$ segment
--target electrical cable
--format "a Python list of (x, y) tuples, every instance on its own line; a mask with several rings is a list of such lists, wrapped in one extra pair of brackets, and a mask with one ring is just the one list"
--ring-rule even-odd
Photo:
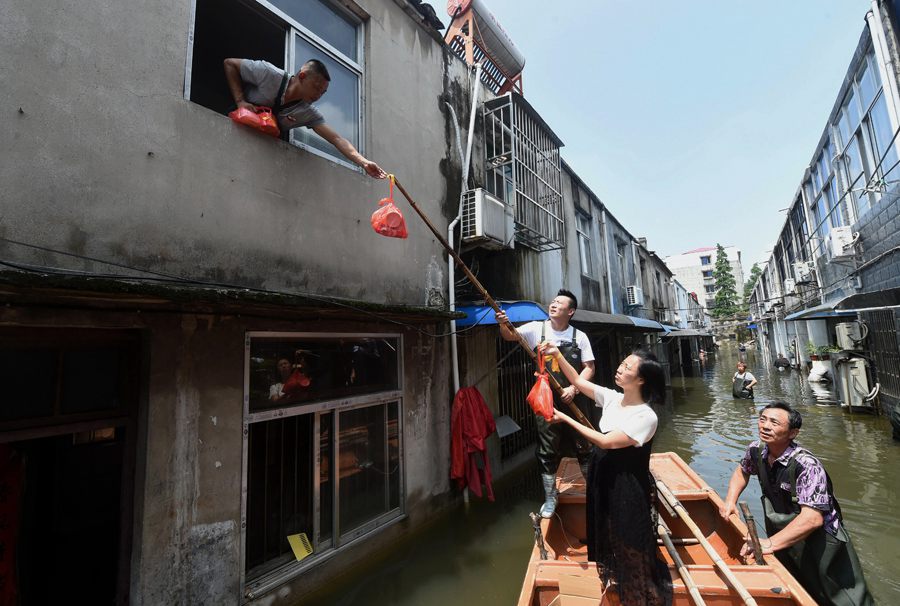
[(0, 241), (84, 261), (89, 261), (151, 275), (147, 276), (94, 272), (56, 267), (42, 266), (13, 262), (0, 259), (0, 265), (21, 271), (31, 273), (140, 282), (153, 282), (229, 289), (261, 294), (284, 296), (299, 296), (338, 307), (345, 308), (377, 318), (382, 321), (406, 327), (431, 338), (443, 338), (455, 334), (460, 335), (468, 332), (479, 326), (481, 321), (492, 309), (487, 306), (472, 326), (444, 333), (433, 333), (425, 330), (416, 325), (391, 318), (384, 314), (380, 313), (324, 296), (302, 291), (292, 292), (250, 287), (223, 282), (216, 282), (193, 279), (124, 264), (19, 241), (0, 236)]

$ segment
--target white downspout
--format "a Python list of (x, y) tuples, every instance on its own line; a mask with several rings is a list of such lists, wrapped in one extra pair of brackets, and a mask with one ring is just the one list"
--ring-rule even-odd
[(601, 212), (601, 220), (603, 232), (604, 250), (607, 273), (607, 281), (608, 293), (610, 304), (610, 310), (612, 314), (616, 314), (616, 309), (615, 300), (613, 296), (612, 277), (611, 279), (612, 267), (610, 263), (609, 241), (605, 207)]
[(887, 109), (894, 132), (900, 127), (900, 117), (898, 117), (898, 105), (900, 105), (900, 95), (895, 75), (893, 62), (884, 35), (882, 16), (878, 4), (878, 0), (872, 0), (871, 9), (866, 15), (866, 19), (873, 42), (873, 46), (887, 102)]
[[(454, 230), (461, 219), (462, 209), (462, 194), (468, 190), (468, 179), (474, 135), (474, 129), (480, 89), (480, 81), (482, 66), (480, 62), (476, 64), (472, 98), (472, 104), (465, 156), (462, 160), (461, 191), (460, 201), (457, 215), (450, 223), (448, 227), (448, 241), (451, 247), (454, 248)], [(459, 391), (460, 385), (457, 334), (456, 336), (457, 324), (455, 319), (450, 322), (451, 330), (450, 342), (451, 346), (452, 374), (453, 378), (454, 394)], [(448, 283), (449, 307), (451, 312), (456, 311), (455, 286), (455, 263), (452, 255), (448, 254)]]

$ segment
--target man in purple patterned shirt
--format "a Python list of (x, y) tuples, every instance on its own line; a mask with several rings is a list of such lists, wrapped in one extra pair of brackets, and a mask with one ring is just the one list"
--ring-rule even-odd
[[(794, 441), (802, 424), (802, 415), (784, 402), (773, 402), (762, 409), (758, 420), (759, 440), (751, 443), (730, 481), (727, 496), (719, 513), (726, 519), (735, 514), (735, 506), (751, 475), (758, 476), (762, 492), (762, 501), (768, 538), (760, 541), (763, 554), (774, 554), (821, 605), (869, 605), (874, 603), (866, 585), (861, 566), (847, 532), (843, 525), (840, 507), (834, 496), (831, 480), (817, 458)], [(741, 553), (746, 556), (750, 551), (749, 538)]]

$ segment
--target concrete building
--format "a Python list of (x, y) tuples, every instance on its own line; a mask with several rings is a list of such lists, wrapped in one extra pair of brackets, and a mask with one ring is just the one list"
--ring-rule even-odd
[[(697, 293), (697, 299), (706, 310), (710, 310), (714, 305), (715, 288), (714, 273), (716, 258), (716, 246), (695, 249), (676, 255), (672, 255), (665, 258), (664, 262), (678, 280), (689, 292)], [(741, 259), (741, 251), (732, 245), (724, 247), (732, 269), (738, 295), (742, 293), (744, 280)]]
[(870, 409), (878, 405), (891, 416), (896, 438), (900, 438), (900, 386), (898, 334), (900, 301), (900, 220), (897, 135), (900, 124), (900, 94), (898, 90), (898, 3), (875, 0), (865, 17), (866, 23), (843, 82), (837, 83), (836, 100), (808, 166), (797, 168), (802, 175), (768, 262), (753, 289), (751, 300), (761, 351), (770, 359), (780, 352), (791, 356), (801, 367), (809, 364), (811, 355), (829, 358), (839, 399), (846, 405)]
[[(467, 66), (447, 52), (440, 35), (407, 0), (281, 3), (201, 0), (154, 5), (97, 0), (46, 6), (17, 0), (4, 6), (0, 42), (4, 61), (0, 99), (12, 110), (2, 133), (0, 213), (0, 366), (6, 391), (0, 430), (9, 494), (22, 499), (18, 545), (6, 545), (6, 554), (17, 553), (18, 594), (29, 603), (65, 602), (89, 580), (92, 602), (139, 605), (291, 603), (433, 518), (453, 498), (449, 483), (450, 364), (446, 331), (446, 254), (414, 216), (405, 241), (374, 234), (368, 220), (389, 183), (368, 178), (322, 141), (302, 131), (285, 143), (229, 121), (221, 61), (228, 56), (266, 58), (293, 71), (308, 56), (322, 57), (331, 70), (332, 86), (321, 105), (329, 122), (371, 158), (398, 175), (439, 228), (445, 230), (459, 200), (460, 159), (451, 146), (454, 111), (467, 112), (472, 77)], [(286, 536), (304, 532), (312, 554), (298, 562)]]

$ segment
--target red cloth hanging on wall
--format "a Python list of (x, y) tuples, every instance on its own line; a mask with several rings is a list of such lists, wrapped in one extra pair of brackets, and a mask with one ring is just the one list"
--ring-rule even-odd
[[(451, 418), (451, 480), (455, 480), (459, 489), (467, 485), (469, 490), (478, 497), (482, 496), (481, 486), (484, 482), (488, 500), (495, 501), (491, 483), (492, 479), (485, 441), (496, 429), (495, 421), (480, 392), (474, 387), (463, 387), (457, 393), (453, 402)], [(477, 462), (478, 455), (482, 460), (483, 469), (479, 469)]]

